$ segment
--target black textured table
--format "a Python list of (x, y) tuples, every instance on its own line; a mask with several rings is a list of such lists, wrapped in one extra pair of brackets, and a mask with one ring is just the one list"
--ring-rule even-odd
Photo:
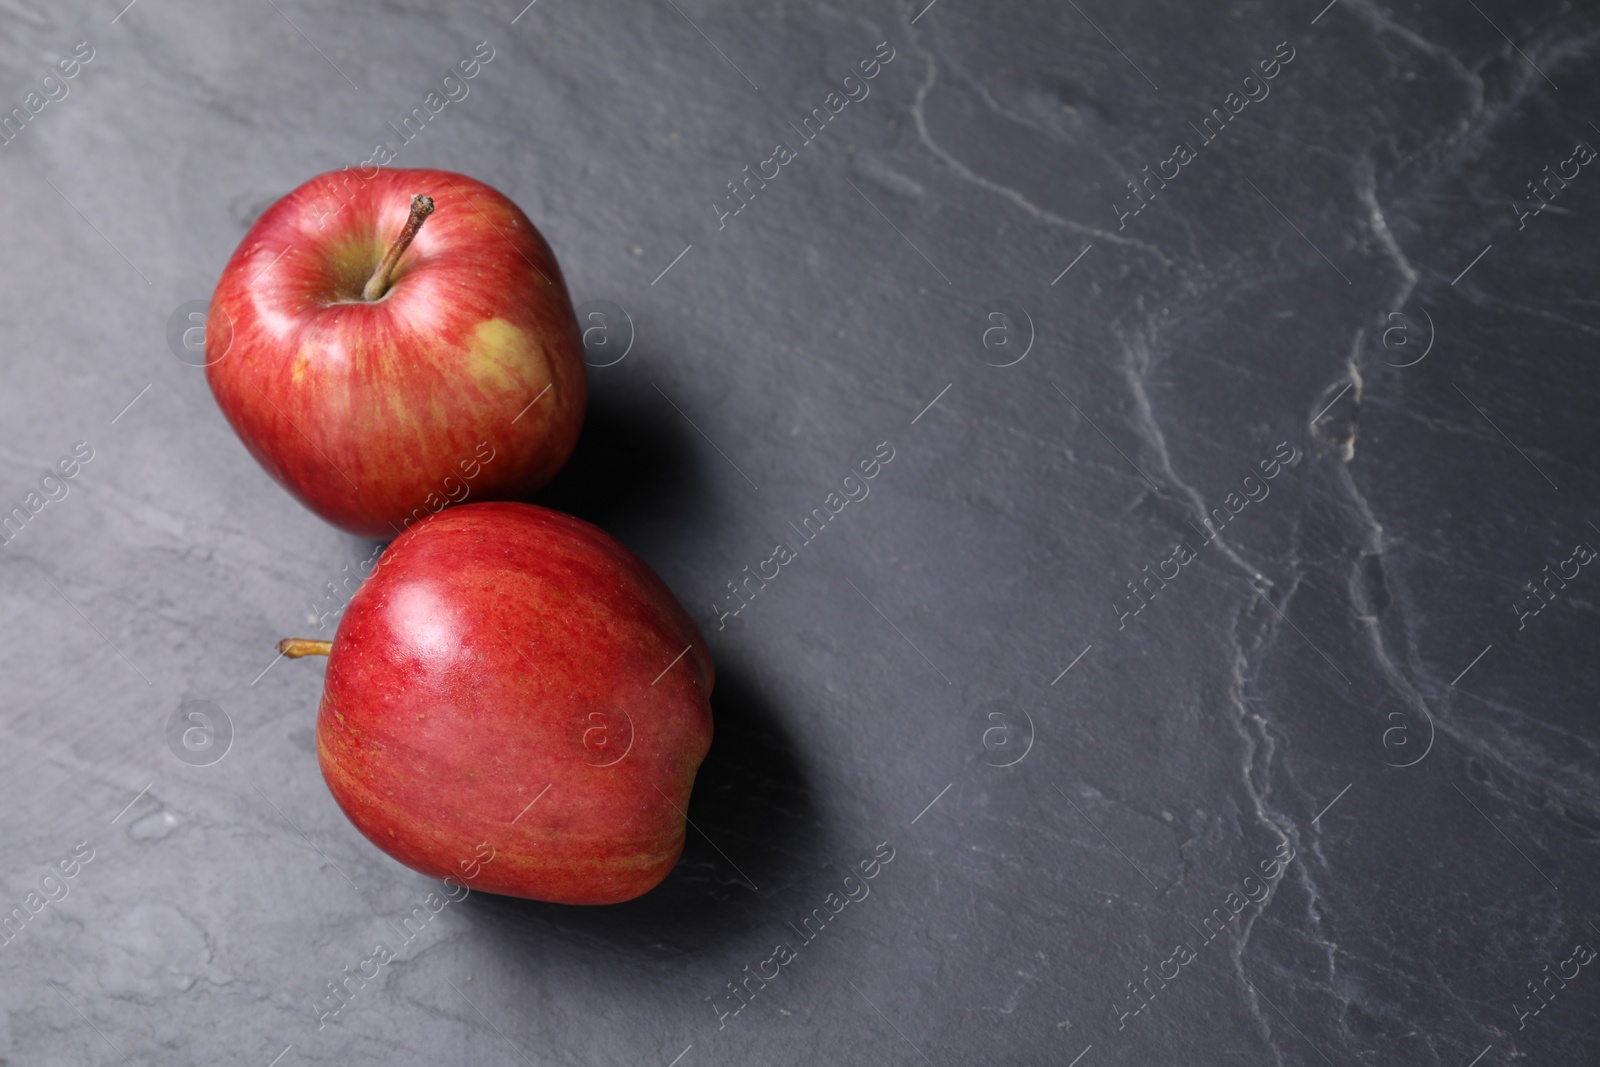
[[(0, 3), (0, 169), (6, 180), (0, 488), (4, 683), (0, 1060), (16, 1064), (1234, 1064), (1592, 1063), (1600, 1019), (1597, 743), (1596, 270), (1597, 12), (1561, 2), (1287, 3), (738, 5), (700, 1), (482, 3)], [(656, 568), (703, 628), (717, 661), (716, 740), (694, 791), (688, 849), (665, 885), (631, 904), (586, 910), (470, 894), (399, 928), (440, 887), (380, 854), (344, 819), (321, 780), (312, 738), (322, 667), (274, 659), (279, 636), (326, 636), (377, 545), (339, 534), (293, 502), (249, 457), (212, 402), (194, 346), (217, 273), (257, 213), (312, 174), (378, 158), (474, 174), (519, 202), (556, 248), (589, 332), (591, 411), (577, 455), (540, 501), (599, 523)], [(384, 941), (399, 951), (332, 1014), (323, 998)], [(441, 79), (475, 53), (482, 66), (455, 90)]]

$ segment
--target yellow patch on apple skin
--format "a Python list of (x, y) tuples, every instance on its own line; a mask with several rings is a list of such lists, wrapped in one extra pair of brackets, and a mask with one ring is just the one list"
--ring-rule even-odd
[(311, 360), (309, 354), (304, 349), (297, 353), (292, 370), (292, 384), (299, 385), (304, 377)]
[(504, 392), (519, 392), (527, 387), (528, 371), (534, 349), (525, 333), (512, 323), (499, 317), (481, 322), (474, 330), (474, 338), (469, 354), (469, 369), (476, 379), (488, 390)]
[[(387, 405), (389, 409), (389, 422), (393, 427), (409, 428), (413, 426), (413, 418), (411, 409), (398, 390), (392, 390), (387, 397)], [(374, 424), (381, 420), (373, 419)]]

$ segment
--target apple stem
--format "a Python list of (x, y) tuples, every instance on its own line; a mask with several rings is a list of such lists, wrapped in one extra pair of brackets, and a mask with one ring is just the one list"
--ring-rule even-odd
[(324, 640), (301, 638), (286, 638), (277, 643), (277, 650), (280, 654), (289, 658), (299, 658), (311, 655), (328, 656), (331, 652), (333, 642)]
[(410, 245), (426, 219), (435, 209), (434, 200), (426, 195), (413, 195), (410, 207), (410, 214), (406, 224), (363, 289), (362, 298), (366, 301), (376, 301), (386, 294), (392, 282), (392, 274), (401, 257)]

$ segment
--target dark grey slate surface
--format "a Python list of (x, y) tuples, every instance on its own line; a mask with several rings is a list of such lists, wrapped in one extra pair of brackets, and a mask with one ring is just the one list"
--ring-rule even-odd
[[(1564, 563), (1596, 530), (1596, 170), (1569, 161), (1577, 142), (1599, 143), (1594, 8), (1562, 3), (1025, 4), (734, 5), (685, 0), (619, 4), (237, 3), (0, 3), (0, 108), (10, 110), (81, 40), (94, 56), (0, 153), (8, 201), (1, 291), (0, 504), (8, 511), (80, 440), (94, 458), (0, 553), (4, 681), (0, 910), (21, 907), (57, 862), (93, 852), (1, 949), (0, 1061), (17, 1064), (517, 1063), (1480, 1064), (1592, 1062), (1600, 981), (1575, 945), (1600, 946), (1594, 568)], [(254, 465), (166, 336), (174, 310), (204, 298), (251, 217), (310, 174), (360, 161), (481, 40), (495, 58), (395, 161), (462, 170), (504, 189), (544, 229), (580, 302), (611, 301), (635, 327), (627, 357), (592, 373), (592, 417), (574, 464), (543, 500), (601, 523), (656, 567), (705, 628), (719, 666), (717, 741), (696, 790), (686, 858), (663, 888), (631, 905), (588, 911), (475, 896), (449, 907), (322, 1030), (312, 1004), (434, 887), (373, 849), (341, 816), (320, 780), (311, 739), (321, 668), (272, 660), (277, 637), (315, 631), (314, 604), (373, 550), (303, 512)], [(858, 501), (722, 629), (713, 603), (883, 441), (895, 456)], [(168, 743), (168, 721), (185, 701), (213, 701), (232, 725), (222, 760), (192, 767)], [(814, 943), (790, 930), (882, 842), (895, 857)], [(894, 58), (808, 145), (793, 127), (883, 42)], [(782, 140), (796, 154), (739, 214), (720, 221), (717, 203)], [(737, 1016), (722, 997), (782, 941), (797, 953)], [(1578, 174), (1526, 218), (1546, 166)], [(1127, 582), (1177, 571), (1135, 615)], [(1578, 572), (1540, 602), (1524, 586), (1564, 567)], [(1165, 172), (1138, 215), (1125, 182)], [(1271, 883), (1245, 881), (1276, 853), (1293, 857)], [(1294, 461), (1247, 483), (1280, 444)], [(1208, 543), (1202, 515), (1239, 507)], [(1247, 75), (1293, 50), (1268, 83)]]

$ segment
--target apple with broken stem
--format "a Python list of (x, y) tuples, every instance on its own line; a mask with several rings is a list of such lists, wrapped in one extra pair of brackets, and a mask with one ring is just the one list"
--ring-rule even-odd
[[(649, 568), (603, 531), (570, 516), (524, 503), (480, 503), (448, 509), (411, 526), (387, 548), (370, 578), (355, 593), (331, 642), (289, 638), (278, 646), (285, 656), (326, 654), (328, 662), (316, 731), (320, 768), (337, 803), (360, 831), (389, 856), (433, 878), (454, 877), (475, 889), (550, 902), (599, 905), (631, 899), (658, 885), (673, 868), (683, 848), (691, 787), (712, 740), (713, 663), (701, 634), (665, 585)], [(493, 864), (470, 864), (478, 844), (493, 847)]]
[(358, 535), (386, 538), (454, 501), (522, 498), (550, 480), (569, 457), (582, 425), (586, 396), (581, 333), (554, 254), (525, 214), (499, 191), (473, 179), (441, 170), (379, 170), (370, 180), (348, 170), (315, 177), (267, 209), (245, 237), (222, 273), (208, 311), (206, 375), (217, 402), (249, 452), (298, 500), (329, 522)]

